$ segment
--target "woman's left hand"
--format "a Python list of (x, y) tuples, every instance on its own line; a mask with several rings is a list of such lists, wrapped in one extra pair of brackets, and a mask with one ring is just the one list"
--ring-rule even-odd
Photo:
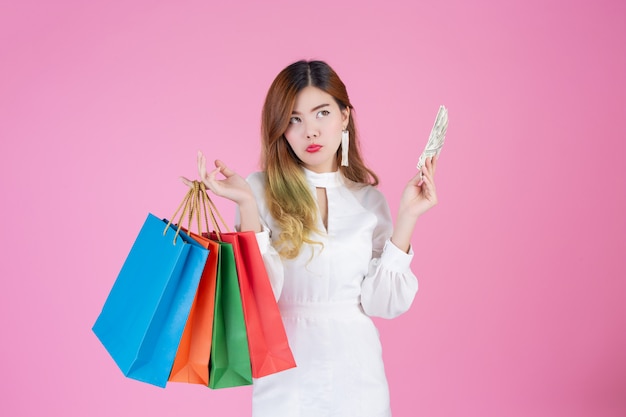
[(425, 163), (421, 170), (422, 179), (419, 173), (409, 181), (402, 194), (399, 210), (399, 215), (406, 215), (416, 219), (437, 204), (437, 200), (436, 189), (434, 179), (437, 163), (437, 157), (426, 158)]

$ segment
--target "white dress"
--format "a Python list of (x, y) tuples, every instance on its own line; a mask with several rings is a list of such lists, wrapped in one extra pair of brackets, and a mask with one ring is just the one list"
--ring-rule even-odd
[(265, 174), (255, 172), (248, 179), (257, 199), (264, 230), (257, 237), (277, 300), (297, 367), (286, 371), (254, 380), (253, 393), (253, 417), (387, 417), (391, 415), (388, 387), (383, 366), (382, 353), (378, 332), (369, 316), (391, 318), (400, 315), (410, 307), (417, 290), (417, 279), (409, 268), (413, 253), (404, 253), (389, 241), (393, 228), (387, 201), (375, 187), (358, 185), (344, 178), (340, 172), (319, 174), (305, 170), (306, 177), (314, 197), (316, 187), (326, 188), (328, 207), (327, 230), (319, 219), (318, 228), (324, 232), (311, 238), (323, 243), (323, 248), (318, 245), (304, 245), (297, 258), (291, 260), (281, 259), (269, 242), (281, 232), (265, 204)]

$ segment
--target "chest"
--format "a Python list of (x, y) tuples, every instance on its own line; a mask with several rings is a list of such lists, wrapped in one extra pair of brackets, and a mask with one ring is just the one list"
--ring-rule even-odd
[(326, 270), (337, 269), (339, 264), (353, 268), (359, 271), (367, 268), (372, 254), (372, 244), (374, 232), (378, 220), (375, 214), (368, 210), (348, 191), (342, 188), (317, 188), (313, 190), (316, 199), (318, 211), (317, 228), (319, 232), (310, 237), (316, 243), (304, 245), (300, 254), (293, 265), (306, 266), (309, 271), (317, 265)]

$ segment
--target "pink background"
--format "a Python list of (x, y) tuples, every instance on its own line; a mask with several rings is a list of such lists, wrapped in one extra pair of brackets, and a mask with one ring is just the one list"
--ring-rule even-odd
[[(177, 176), (195, 176), (195, 150), (223, 159), (243, 175), (257, 169), (260, 108), (270, 82), (280, 69), (298, 59), (322, 58), (333, 65), (350, 89), (367, 159), (382, 179), (381, 187), (394, 211), (404, 183), (412, 174), (440, 103), (450, 108), (450, 126), (437, 177), (440, 204), (420, 220), (414, 236), (414, 269), (420, 278), (420, 291), (412, 310), (394, 321), (378, 321), (383, 342), (395, 416), (582, 416), (609, 417), (626, 416), (626, 75), (626, 3), (622, 1), (387, 1), (242, 2), (164, 1), (20, 1), (0, 4), (0, 141), (3, 232), (0, 271), (1, 387), (0, 416), (244, 416), (250, 413), (250, 388), (215, 391), (176, 383), (163, 390), (124, 378), (90, 330), (146, 214), (170, 215), (185, 191)], [(223, 212), (232, 223), (234, 206), (219, 200)]]

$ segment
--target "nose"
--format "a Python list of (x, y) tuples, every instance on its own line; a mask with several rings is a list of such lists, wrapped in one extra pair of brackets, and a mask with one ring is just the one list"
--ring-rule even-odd
[(308, 140), (311, 140), (316, 138), (319, 137), (319, 131), (314, 124), (310, 123), (308, 123), (306, 127), (306, 136)]
[(308, 130), (306, 135), (308, 140), (310, 140), (318, 138), (319, 135), (317, 131), (313, 130)]

